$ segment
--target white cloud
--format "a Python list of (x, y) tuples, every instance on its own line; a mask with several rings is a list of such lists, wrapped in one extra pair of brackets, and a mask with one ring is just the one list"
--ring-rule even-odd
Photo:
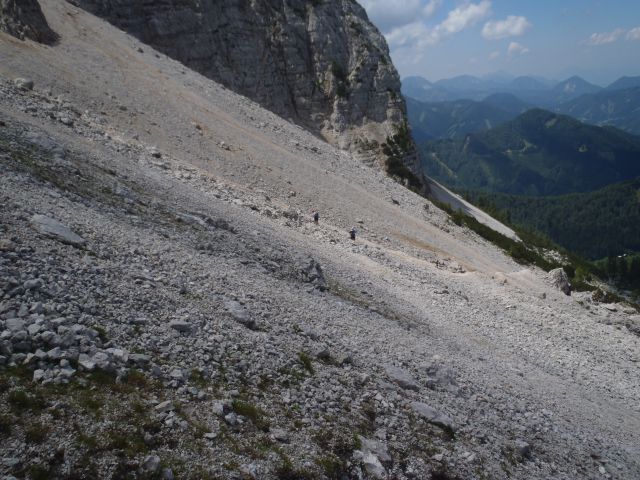
[(425, 0), (361, 0), (361, 4), (366, 10), (370, 19), (384, 34), (396, 28), (400, 28), (419, 20), (426, 20), (433, 16), (442, 2), (442, 0), (430, 0), (425, 3)]
[(635, 27), (627, 32), (626, 38), (629, 40), (640, 40), (640, 27)]
[(485, 39), (500, 39), (508, 37), (519, 36), (523, 35), (531, 26), (531, 24), (524, 16), (516, 16), (510, 15), (504, 20), (486, 22), (481, 33)]
[(500, 52), (498, 51), (493, 51), (489, 56), (489, 60), (493, 60), (497, 59), (500, 55)]
[(520, 55), (525, 54), (529, 52), (529, 49), (520, 44), (516, 42), (511, 42), (508, 47), (507, 52), (510, 57), (517, 55)]
[(457, 33), (473, 25), (490, 13), (491, 4), (490, 0), (482, 0), (479, 4), (467, 3), (462, 5), (449, 12), (447, 16), (441, 23), (431, 27), (426, 24), (421, 18), (402, 26), (394, 28), (385, 35), (388, 42), (391, 48), (395, 49), (403, 47), (421, 50), (429, 46), (436, 45), (445, 38), (449, 36)]
[(436, 28), (447, 34), (457, 33), (476, 23), (485, 17), (490, 13), (491, 3), (489, 0), (482, 0), (479, 4), (466, 3), (450, 11), (446, 19), (439, 25)]
[(624, 29), (619, 28), (610, 32), (598, 33), (593, 33), (585, 43), (592, 46), (597, 46), (612, 43), (616, 41), (625, 33)]

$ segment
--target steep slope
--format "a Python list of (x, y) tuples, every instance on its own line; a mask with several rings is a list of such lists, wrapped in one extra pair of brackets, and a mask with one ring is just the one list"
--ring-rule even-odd
[[(42, 2), (44, 15), (62, 40), (54, 49), (0, 34), (0, 286), (3, 295), (0, 308), (0, 475), (21, 478), (258, 478), (268, 480), (287, 478), (512, 478), (517, 479), (634, 477), (639, 470), (638, 369), (636, 318), (619, 307), (613, 313), (580, 293), (570, 298), (550, 286), (544, 272), (523, 267), (469, 231), (455, 225), (434, 205), (313, 135), (159, 53), (108, 24), (59, 0)], [(18, 90), (10, 80), (19, 76), (34, 79), (35, 91)], [(55, 218), (84, 239), (79, 240), (40, 216)], [(307, 217), (312, 207), (322, 212), (318, 226)], [(356, 242), (350, 242), (346, 231), (355, 224), (359, 230)]]
[(426, 168), (434, 178), (448, 185), (461, 188), (482, 189), (507, 193), (533, 195), (550, 195), (593, 190), (609, 184), (631, 179), (640, 175), (640, 138), (610, 127), (604, 128), (583, 124), (573, 118), (533, 108), (515, 119), (486, 132), (472, 134), (460, 139), (424, 143), (421, 147)]
[(640, 86), (623, 89), (609, 89), (593, 94), (583, 95), (575, 99), (560, 105), (557, 110), (585, 122), (597, 125), (610, 125), (640, 136)]
[[(381, 153), (377, 147), (398, 130), (405, 120), (405, 107), (400, 94), (400, 79), (391, 61), (385, 39), (367, 17), (363, 8), (352, 0), (328, 0), (313, 2), (302, 0), (217, 1), (173, 0), (158, 2), (141, 2), (134, 0), (71, 0), (76, 4), (104, 18), (150, 45), (191, 68), (241, 94), (253, 99), (270, 110), (316, 131), (332, 143), (359, 153), (370, 160)], [(419, 163), (412, 157), (405, 160), (415, 173), (419, 173)]]

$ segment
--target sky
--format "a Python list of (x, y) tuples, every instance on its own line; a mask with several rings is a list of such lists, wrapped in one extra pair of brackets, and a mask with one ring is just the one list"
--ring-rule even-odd
[(631, 76), (640, 75), (640, 0), (359, 0), (373, 22), (386, 37), (394, 63), (402, 78), (416, 74), (432, 81), (464, 74), (480, 76), (498, 72), (507, 72), (514, 75), (533, 75), (561, 81), (573, 75), (579, 75), (589, 81), (603, 86), (624, 75)]

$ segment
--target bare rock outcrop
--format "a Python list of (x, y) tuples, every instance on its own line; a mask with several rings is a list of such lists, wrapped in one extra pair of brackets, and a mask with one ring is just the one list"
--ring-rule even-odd
[(57, 34), (49, 27), (40, 7), (37, 0), (0, 0), (0, 30), (22, 40), (29, 39), (46, 44), (51, 44), (56, 42), (58, 38)]
[(548, 277), (552, 285), (556, 288), (560, 290), (567, 295), (571, 295), (572, 286), (565, 271), (561, 267), (556, 269), (552, 270), (548, 273)]
[[(216, 0), (205, 2), (193, 0), (165, 0), (150, 2), (140, 2), (136, 0), (69, 0), (70, 2), (104, 18), (162, 52), (223, 85), (258, 102), (267, 108), (320, 134), (330, 142), (360, 155), (364, 161), (380, 161), (385, 158), (380, 145), (398, 133), (406, 123), (406, 108), (400, 92), (400, 79), (391, 61), (385, 39), (368, 18), (364, 9), (352, 0), (307, 1), (303, 0)], [(404, 164), (415, 174), (421, 175), (421, 167), (412, 147), (404, 156)]]

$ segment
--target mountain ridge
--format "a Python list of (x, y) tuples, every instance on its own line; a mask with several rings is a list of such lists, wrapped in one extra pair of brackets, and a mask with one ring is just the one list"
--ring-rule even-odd
[(443, 181), (447, 185), (462, 188), (482, 188), (507, 193), (535, 195), (549, 195), (592, 190), (640, 175), (640, 138), (611, 127), (598, 127), (584, 124), (570, 117), (539, 109), (531, 109), (514, 119), (486, 132), (471, 134), (459, 139), (425, 143), (421, 145), (425, 166), (437, 180)]

